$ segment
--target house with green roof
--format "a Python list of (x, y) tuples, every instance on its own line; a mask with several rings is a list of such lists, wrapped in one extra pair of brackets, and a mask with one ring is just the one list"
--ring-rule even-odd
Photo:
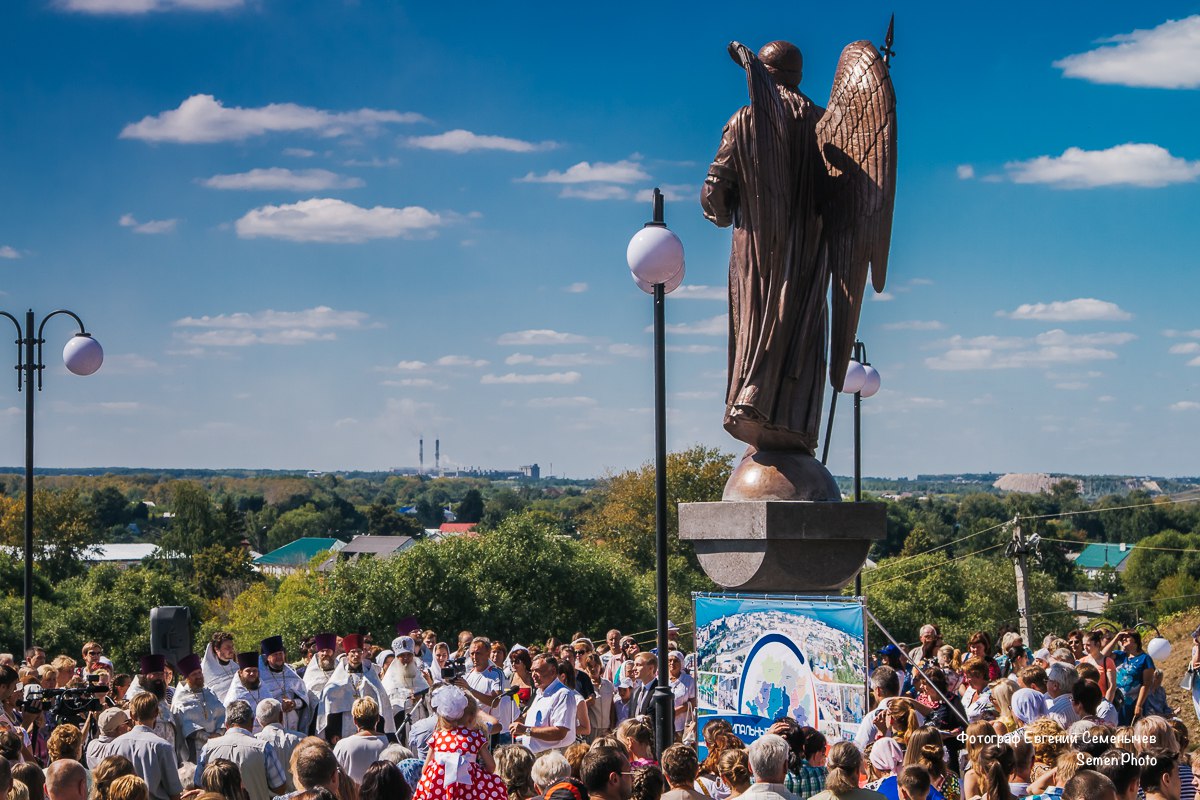
[(320, 553), (341, 550), (346, 544), (338, 539), (330, 537), (304, 537), (290, 542), (251, 561), (255, 568), (264, 573), (275, 575), (284, 575), (293, 573), (308, 566), (311, 561)]
[(1075, 559), (1074, 563), (1090, 578), (1095, 578), (1104, 567), (1111, 567), (1119, 573), (1123, 573), (1127, 565), (1127, 560), (1134, 546), (1124, 543), (1088, 543)]

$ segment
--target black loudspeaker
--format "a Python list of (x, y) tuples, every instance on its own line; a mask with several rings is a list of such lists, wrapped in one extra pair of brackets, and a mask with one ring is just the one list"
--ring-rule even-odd
[(167, 606), (152, 608), (150, 615), (150, 654), (162, 654), (170, 665), (176, 666), (181, 658), (193, 652), (193, 632), (189, 607)]

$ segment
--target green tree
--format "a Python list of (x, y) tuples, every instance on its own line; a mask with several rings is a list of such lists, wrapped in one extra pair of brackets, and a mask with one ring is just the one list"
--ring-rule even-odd
[(519, 513), (525, 509), (526, 502), (519, 494), (511, 489), (506, 488), (501, 490), (486, 501), (484, 512), (481, 517), (481, 527), (490, 530), (497, 528), (507, 517)]
[[(170, 487), (172, 516), (166, 529), (160, 538), (159, 547), (165, 554), (183, 562), (205, 547), (213, 543), (216, 538), (217, 528), (216, 518), (209, 495), (202, 485), (193, 481), (176, 481)], [(184, 566), (186, 572), (191, 572)]]
[[(579, 533), (584, 541), (608, 548), (630, 560), (638, 572), (653, 571), (655, 562), (655, 482), (653, 465), (649, 463), (638, 469), (607, 477), (599, 490), (596, 506), (582, 518)], [(682, 452), (669, 454), (667, 464), (668, 553), (685, 557), (693, 569), (700, 569), (693, 548), (678, 538), (678, 503), (719, 501), (732, 468), (732, 457), (716, 449), (698, 445)]]
[(424, 530), (410, 517), (397, 513), (393, 507), (378, 500), (368, 507), (365, 515), (367, 522), (367, 531), (369, 535), (408, 536), (420, 536)]
[(457, 522), (468, 523), (476, 523), (481, 520), (484, 512), (484, 503), (482, 495), (477, 489), (471, 488), (463, 497), (455, 510)]
[[(1017, 611), (1015, 583), (1011, 565), (1006, 560), (972, 557), (951, 560), (943, 550), (890, 565), (887, 559), (864, 577), (864, 589), (870, 610), (894, 636), (903, 641), (916, 641), (921, 624), (937, 622), (947, 642), (964, 641), (975, 631), (984, 630), (994, 637), (1000, 625), (1016, 623)], [(1036, 641), (1047, 631), (1058, 628), (1071, 613), (1057, 592), (1053, 579), (1033, 571), (1029, 576), (1031, 612)]]
[[(98, 526), (89, 504), (77, 489), (65, 491), (35, 491), (33, 501), (34, 526), (33, 555), (37, 569), (54, 583), (82, 572), (86, 567), (83, 558), (103, 541), (104, 529)], [(24, 548), (24, 497), (0, 496), (0, 538), (4, 545), (20, 549)]]
[(203, 608), (202, 600), (190, 591), (179, 581), (158, 571), (137, 567), (118, 569), (109, 565), (99, 565), (88, 571), (86, 575), (68, 580), (61, 585), (59, 602), (48, 609), (45, 620), (38, 628), (38, 639), (49, 652), (77, 653), (82, 642), (93, 639), (102, 643), (120, 671), (134, 671), (139, 656), (149, 652), (149, 615), (152, 608), (159, 606), (187, 606), (193, 608), (193, 620), (199, 622), (198, 610)]
[(443, 508), (439, 503), (428, 497), (424, 497), (416, 503), (416, 518), (419, 525), (424, 529), (439, 528), (445, 521), (445, 517)]
[(1142, 539), (1128, 557), (1122, 580), (1127, 593), (1121, 597), (1122, 601), (1148, 601), (1153, 597), (1161, 583), (1170, 576), (1186, 575), (1200, 580), (1200, 534), (1192, 533), (1185, 534), (1174, 530), (1168, 530)]

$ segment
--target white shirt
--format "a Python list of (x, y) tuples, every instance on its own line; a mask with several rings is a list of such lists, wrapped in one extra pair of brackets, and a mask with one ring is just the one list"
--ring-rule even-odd
[(576, 736), (576, 720), (577, 694), (556, 679), (553, 683), (539, 691), (526, 713), (525, 723), (532, 728), (552, 726), (565, 728), (565, 733), (560, 740), (546, 740), (525, 735), (520, 737), (520, 743), (526, 746), (533, 754), (547, 750), (565, 748), (574, 743)]
[[(866, 747), (878, 737), (878, 730), (875, 725), (876, 714), (885, 713), (890, 701), (897, 698), (883, 698), (875, 708), (864, 715), (854, 739), (855, 743), (861, 751), (865, 751)], [(919, 712), (915, 712), (919, 726), (924, 724), (924, 716)]]
[[(502, 672), (494, 667), (490, 666), (483, 672), (479, 672), (473, 669), (465, 675), (466, 682), (472, 689), (483, 694), (496, 695), (504, 691), (506, 683)], [(486, 712), (497, 718), (502, 730), (507, 730), (508, 726), (515, 720), (517, 711), (512, 698), (505, 697), (499, 700), (495, 706), (483, 707)]]
[[(685, 672), (681, 672), (679, 679), (670, 681), (669, 685), (674, 697), (674, 707), (676, 711), (688, 705), (690, 700), (695, 697), (695, 680)], [(686, 715), (675, 715), (674, 720), (674, 729), (677, 733), (683, 731), (686, 720)]]

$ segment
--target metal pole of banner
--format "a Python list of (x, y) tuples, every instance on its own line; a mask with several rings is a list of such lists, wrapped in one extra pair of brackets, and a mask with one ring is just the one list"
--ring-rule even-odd
[[(963, 722), (964, 726), (969, 724), (965, 716), (952, 704), (947, 696), (942, 693), (940, 689), (930, 681), (927, 675), (918, 664), (913, 663), (913, 666), (925, 681), (928, 686), (946, 703), (959, 719)], [(899, 643), (891, 634), (868, 609), (864, 606), (864, 613), (876, 626), (894, 646), (903, 653)]]

